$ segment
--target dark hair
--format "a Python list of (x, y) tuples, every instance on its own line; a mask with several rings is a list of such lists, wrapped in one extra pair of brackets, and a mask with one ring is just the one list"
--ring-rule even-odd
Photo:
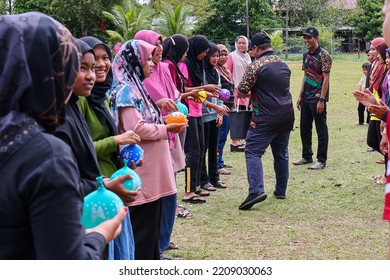
[(370, 63), (366, 62), (362, 64), (362, 68), (365, 69), (367, 69), (367, 71), (370, 67)]
[(272, 48), (272, 47), (271, 43), (264, 43), (266, 44), (262, 44), (257, 46), (256, 47), (262, 50), (269, 49), (267, 48)]

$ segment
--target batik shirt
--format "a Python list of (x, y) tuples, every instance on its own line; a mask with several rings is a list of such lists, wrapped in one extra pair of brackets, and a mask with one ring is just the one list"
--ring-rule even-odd
[[(308, 49), (303, 55), (303, 61), (302, 70), (305, 71), (305, 79), (304, 86), (302, 94), (302, 101), (309, 103), (317, 103), (321, 93), (324, 78), (322, 73), (329, 73), (331, 69), (332, 64), (332, 60), (328, 52), (319, 46), (312, 54)], [(330, 100), (329, 99), (329, 87), (325, 97), (326, 101)]]

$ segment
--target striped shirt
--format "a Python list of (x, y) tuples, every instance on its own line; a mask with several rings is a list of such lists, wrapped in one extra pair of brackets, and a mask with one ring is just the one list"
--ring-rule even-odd
[[(303, 55), (303, 61), (302, 70), (305, 71), (305, 79), (303, 91), (302, 96), (302, 101), (309, 103), (317, 103), (320, 95), (324, 78), (323, 77), (323, 73), (329, 73), (331, 69), (332, 64), (332, 60), (328, 52), (319, 46), (315, 51), (311, 53), (309, 49)], [(326, 95), (325, 100), (328, 101), (329, 97), (329, 87)]]

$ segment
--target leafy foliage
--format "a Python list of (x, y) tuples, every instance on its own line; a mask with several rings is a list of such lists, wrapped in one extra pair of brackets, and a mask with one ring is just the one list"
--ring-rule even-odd
[(148, 5), (137, 6), (132, 0), (128, 0), (122, 4), (124, 5), (114, 5), (111, 10), (111, 12), (105, 11), (102, 12), (104, 16), (112, 22), (116, 30), (106, 30), (106, 32), (109, 36), (110, 43), (114, 43), (118, 41), (124, 42), (133, 38), (136, 32), (142, 29), (146, 29), (150, 28), (151, 24), (151, 20), (152, 11)]
[(120, 4), (121, 0), (69, 0), (65, 1), (61, 0), (14, 0), (14, 13), (20, 13), (30, 11), (39, 11), (48, 14), (62, 23), (70, 30), (75, 37), (79, 37), (87, 35), (95, 36), (100, 38), (104, 37), (104, 33), (99, 29), (103, 18), (101, 14), (103, 7), (110, 7), (114, 4)]
[[(204, 35), (213, 41), (220, 42), (227, 38), (229, 38), (231, 42), (239, 35), (247, 34), (246, 5), (243, 5), (243, 1), (237, 0), (210, 0), (209, 6), (206, 9), (214, 12), (206, 20), (199, 22), (196, 32)], [(281, 27), (281, 22), (274, 12), (271, 1), (258, 0), (249, 1), (249, 7), (248, 11), (249, 19), (249, 28), (252, 34), (261, 30), (265, 27)]]
[(188, 34), (189, 28), (190, 28), (189, 23), (189, 14), (192, 9), (192, 7), (183, 3), (178, 4), (174, 9), (172, 5), (165, 1), (161, 1), (161, 13), (164, 19), (161, 28), (161, 33), (168, 36), (176, 34)]
[(383, 0), (357, 0), (358, 8), (358, 12), (355, 17), (353, 23), (355, 32), (358, 37), (366, 41), (371, 41), (373, 38), (382, 36), (382, 25), (383, 21), (380, 14), (383, 6)]
[(271, 40), (271, 44), (273, 48), (274, 51), (278, 54), (280, 54), (284, 49), (285, 51), (285, 45), (282, 36), (282, 30), (278, 30), (269, 34), (267, 33)]

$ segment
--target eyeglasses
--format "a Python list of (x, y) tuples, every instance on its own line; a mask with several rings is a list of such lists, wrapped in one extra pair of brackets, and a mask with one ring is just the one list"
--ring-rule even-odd
[(306, 40), (310, 40), (315, 37), (308, 36), (304, 36), (302, 37)]

